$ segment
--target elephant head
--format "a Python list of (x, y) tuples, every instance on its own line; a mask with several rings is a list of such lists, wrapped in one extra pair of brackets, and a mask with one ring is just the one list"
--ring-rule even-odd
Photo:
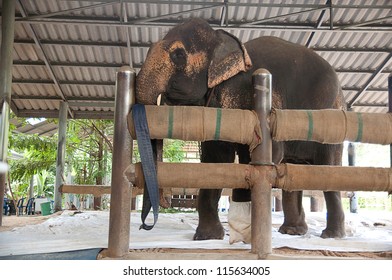
[(169, 105), (204, 105), (206, 101), (206, 93), (211, 89), (242, 71), (247, 71), (252, 65), (249, 56), (241, 42), (235, 37), (222, 30), (213, 30), (208, 23), (200, 19), (192, 19), (171, 29), (163, 39), (154, 44), (149, 50), (145, 61), (136, 79), (136, 103), (155, 105), (160, 94), (163, 102)]

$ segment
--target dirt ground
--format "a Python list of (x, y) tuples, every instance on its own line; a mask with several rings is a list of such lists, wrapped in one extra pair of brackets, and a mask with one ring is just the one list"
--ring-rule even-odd
[[(392, 259), (392, 252), (340, 252), (325, 250), (301, 250), (284, 247), (273, 249), (273, 254), (296, 258), (296, 257), (303, 258), (317, 258), (321, 257), (342, 258), (377, 259)], [(58, 212), (54, 214), (46, 216), (37, 215), (29, 216), (3, 216), (2, 226), (0, 227), (0, 231), (9, 231), (17, 227), (21, 227), (27, 225), (39, 224), (52, 217), (61, 215), (63, 212)], [(230, 250), (213, 250), (214, 253), (234, 254), (239, 253), (245, 253), (240, 250), (233, 250), (229, 253)], [(182, 252), (193, 253), (206, 252), (206, 250), (199, 250), (175, 249), (175, 253)], [(174, 249), (153, 249), (152, 253), (172, 253)], [(151, 250), (148, 249), (144, 250), (131, 250), (131, 252), (143, 252), (147, 253)]]
[(26, 215), (18, 216), (14, 215), (10, 216), (3, 216), (2, 219), (2, 226), (0, 226), (0, 232), (13, 230), (13, 228), (20, 227), (27, 225), (30, 225), (39, 224), (54, 216), (62, 215), (60, 214), (63, 212), (57, 212), (57, 213), (50, 215), (45, 216), (39, 215)]

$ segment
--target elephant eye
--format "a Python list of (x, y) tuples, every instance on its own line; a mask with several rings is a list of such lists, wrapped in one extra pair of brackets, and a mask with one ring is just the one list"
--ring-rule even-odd
[(170, 53), (170, 57), (173, 63), (178, 67), (184, 67), (186, 64), (186, 59), (187, 59), (185, 50), (182, 48), (178, 48), (176, 49)]

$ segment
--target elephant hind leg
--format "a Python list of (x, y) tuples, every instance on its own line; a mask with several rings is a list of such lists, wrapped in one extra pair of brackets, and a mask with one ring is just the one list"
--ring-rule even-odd
[[(341, 197), (340, 192), (332, 191), (330, 192), (324, 192), (324, 197), (326, 202), (327, 214), (327, 220), (326, 227), (323, 231), (321, 235), (322, 238), (343, 238), (345, 235), (345, 220), (344, 213), (341, 201)], [(318, 155), (317, 163), (327, 165), (341, 165), (342, 161), (342, 155), (343, 145), (338, 144), (336, 145), (321, 145)]]
[(283, 234), (296, 235), (303, 235), (307, 233), (308, 227), (305, 221), (305, 215), (304, 210), (302, 206), (302, 191), (292, 192), (282, 191), (282, 202), (284, 214), (284, 222), (279, 229), (279, 232)]
[(321, 236), (323, 238), (341, 238), (345, 237), (345, 221), (344, 213), (342, 209), (340, 192), (324, 192), (324, 195), (327, 207), (327, 224), (326, 229), (323, 230)]

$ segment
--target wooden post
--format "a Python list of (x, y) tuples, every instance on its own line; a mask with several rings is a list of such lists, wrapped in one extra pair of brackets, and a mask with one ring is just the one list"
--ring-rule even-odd
[[(9, 120), (11, 96), (12, 76), (13, 48), (15, 17), (15, 0), (3, 0), (2, 3), (1, 39), (0, 62), (0, 130), (0, 163), (4, 169), (6, 168), (5, 162), (6, 162), (8, 150), (8, 140)], [(3, 209), (3, 199), (5, 194), (6, 176), (6, 172), (0, 172), (0, 208)], [(0, 227), (2, 224), (2, 211), (0, 214)]]
[[(251, 212), (252, 236), (251, 242), (252, 248), (252, 253), (258, 254), (258, 258), (265, 258), (272, 253), (272, 238), (271, 189), (271, 185), (266, 175), (266, 171), (261, 173), (254, 185), (252, 189), (252, 208)], [(270, 116), (272, 95), (272, 76), (266, 69), (259, 69), (252, 75), (254, 91), (254, 108), (260, 121), (262, 132), (262, 143), (254, 149), (251, 155), (251, 164), (257, 166), (272, 165), (272, 143), (270, 131), (268, 123), (268, 116)]]
[[(358, 201), (357, 192), (354, 191), (350, 197), (350, 212), (353, 213), (357, 213), (358, 211)], [(355, 147), (353, 143), (349, 143), (348, 148), (348, 162), (349, 166), (355, 166)]]
[(281, 198), (277, 197), (273, 198), (275, 199), (275, 212), (278, 212), (283, 211), (282, 205), (282, 201)]
[(111, 192), (109, 233), (108, 248), (107, 253), (108, 257), (120, 257), (129, 252), (130, 228), (131, 194), (129, 182), (124, 175), (124, 171), (132, 163), (132, 140), (127, 128), (127, 117), (130, 111), (131, 107), (135, 102), (135, 80), (136, 74), (134, 70), (129, 67), (123, 67), (117, 72), (115, 105), (113, 150)]
[[(388, 78), (388, 112), (391, 113), (392, 113), (392, 74), (390, 74)], [(390, 165), (392, 168), (392, 143), (390, 146)]]
[(60, 103), (59, 114), (58, 140), (56, 163), (56, 174), (54, 194), (54, 211), (56, 212), (62, 210), (62, 194), (60, 191), (61, 184), (62, 186), (64, 182), (65, 159), (66, 141), (67, 121), (68, 103), (63, 101)]
[(310, 199), (310, 211), (313, 212), (318, 212), (320, 211), (319, 202), (319, 198), (314, 196), (311, 196)]

